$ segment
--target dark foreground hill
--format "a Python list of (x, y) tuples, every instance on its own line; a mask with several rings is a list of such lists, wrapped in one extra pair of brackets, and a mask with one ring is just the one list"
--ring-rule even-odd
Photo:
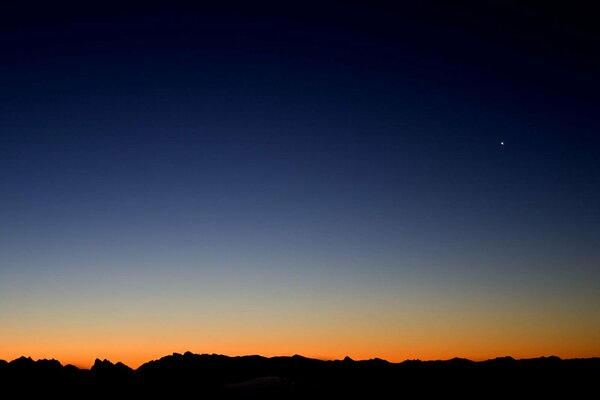
[(340, 361), (323, 361), (299, 356), (266, 358), (259, 356), (230, 357), (219, 355), (198, 355), (189, 353), (175, 354), (145, 364), (134, 370), (123, 364), (97, 360), (90, 370), (80, 369), (71, 365), (62, 366), (57, 360), (34, 360), (24, 357), (8, 362), (0, 360), (0, 384), (6, 394), (13, 390), (25, 397), (40, 395), (49, 396), (57, 395), (63, 398), (102, 397), (167, 398), (179, 397), (206, 398), (254, 395), (311, 398), (357, 395), (383, 395), (400, 398), (416, 395), (423, 397), (446, 396), (478, 397), (500, 395), (513, 397), (527, 395), (537, 397), (563, 395), (578, 397), (595, 392), (600, 374), (600, 358), (562, 360), (556, 357), (516, 360), (509, 357), (477, 362), (464, 359), (454, 359), (446, 361), (407, 361), (397, 364), (378, 359), (355, 361), (348, 358)]

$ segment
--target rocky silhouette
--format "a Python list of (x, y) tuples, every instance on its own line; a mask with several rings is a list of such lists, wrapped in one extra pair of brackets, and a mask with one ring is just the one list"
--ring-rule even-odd
[(517, 360), (507, 357), (480, 362), (457, 358), (445, 361), (427, 361), (411, 360), (399, 363), (392, 363), (379, 359), (355, 361), (348, 357), (342, 360), (326, 361), (307, 358), (300, 356), (267, 358), (259, 356), (228, 357), (221, 355), (193, 354), (188, 352), (184, 354), (176, 353), (145, 364), (134, 370), (119, 362), (115, 364), (107, 360), (96, 360), (91, 369), (80, 369), (71, 365), (64, 366), (57, 360), (33, 360), (24, 356), (9, 362), (0, 360), (0, 384), (6, 391), (14, 390), (26, 397), (38, 395), (59, 395), (63, 398), (80, 398), (86, 396), (122, 397), (131, 396), (152, 398), (181, 396), (201, 398), (205, 396), (241, 397), (250, 394), (265, 396), (283, 396), (299, 398), (329, 397), (356, 394), (374, 395), (393, 394), (398, 398), (415, 394), (426, 397), (456, 395), (467, 397), (478, 397), (490, 395), (519, 396), (534, 396), (557, 395), (582, 396), (595, 390), (600, 370), (600, 358), (562, 360), (556, 357)]

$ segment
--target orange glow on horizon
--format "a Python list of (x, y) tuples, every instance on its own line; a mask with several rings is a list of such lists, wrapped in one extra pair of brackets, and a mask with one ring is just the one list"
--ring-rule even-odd
[(346, 355), (356, 360), (379, 358), (394, 362), (400, 362), (411, 359), (430, 360), (443, 360), (458, 357), (479, 361), (504, 356), (511, 356), (517, 359), (524, 358), (532, 358), (551, 355), (563, 358), (580, 358), (600, 356), (600, 347), (596, 344), (581, 344), (575, 348), (566, 348), (555, 347), (556, 351), (551, 351), (548, 346), (512, 345), (512, 352), (508, 345), (477, 349), (473, 346), (472, 351), (465, 351), (455, 347), (438, 345), (428, 347), (424, 344), (420, 347), (391, 350), (387, 352), (376, 345), (371, 347), (345, 347), (343, 341), (337, 345), (325, 344), (299, 345), (295, 347), (291, 345), (278, 347), (265, 344), (252, 347), (244, 344), (215, 346), (166, 346), (146, 347), (141, 343), (131, 343), (127, 346), (114, 343), (87, 347), (68, 346), (49, 348), (41, 345), (35, 346), (13, 346), (9, 349), (3, 348), (0, 358), (10, 361), (21, 356), (31, 357), (35, 359), (56, 359), (64, 365), (69, 364), (86, 369), (92, 366), (96, 358), (109, 360), (114, 363), (121, 362), (134, 369), (147, 362), (175, 353), (184, 353), (188, 351), (198, 354), (220, 354), (228, 356), (260, 355), (264, 357), (301, 355), (306, 357), (326, 360), (343, 359)]
[(217, 294), (202, 299), (203, 291), (177, 292), (178, 297), (149, 296), (113, 297), (99, 301), (87, 297), (80, 301), (62, 304), (39, 300), (39, 306), (17, 310), (0, 332), (0, 358), (9, 361), (24, 355), (36, 359), (51, 358), (83, 368), (91, 368), (96, 358), (119, 362), (135, 368), (146, 362), (174, 353), (219, 354), (233, 356), (257, 354), (267, 357), (297, 355), (320, 359), (343, 359), (346, 355), (356, 360), (378, 358), (398, 363), (408, 359), (437, 360), (457, 357), (479, 360), (505, 356), (528, 358), (553, 355), (563, 358), (583, 358), (600, 356), (600, 322), (593, 302), (582, 301), (566, 305), (549, 296), (527, 302), (527, 298), (471, 295), (465, 291), (458, 293), (422, 293), (408, 287), (401, 291), (385, 292), (354, 291), (353, 296), (329, 291), (321, 294), (255, 292), (234, 298)]

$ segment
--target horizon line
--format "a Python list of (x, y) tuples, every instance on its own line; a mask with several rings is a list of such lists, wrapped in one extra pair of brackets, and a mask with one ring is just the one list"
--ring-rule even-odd
[(563, 361), (574, 360), (589, 360), (600, 359), (599, 356), (564, 358), (554, 355), (541, 355), (536, 357), (520, 358), (515, 358), (509, 355), (495, 357), (487, 359), (477, 360), (461, 357), (454, 357), (446, 359), (407, 359), (398, 362), (394, 362), (377, 357), (365, 359), (356, 359), (346, 356), (342, 359), (331, 359), (307, 357), (299, 354), (287, 355), (265, 356), (258, 354), (253, 354), (237, 355), (233, 356), (224, 354), (214, 353), (195, 353), (187, 351), (182, 353), (176, 352), (168, 354), (156, 359), (151, 359), (140, 364), (137, 368), (133, 368), (121, 361), (114, 361), (107, 359), (95, 358), (93, 364), (88, 368), (83, 367), (70, 363), (64, 364), (59, 360), (55, 358), (42, 358), (34, 359), (30, 356), (23, 355), (11, 360), (0, 359), (0, 361), (9, 364), (22, 359), (37, 363), (38, 362), (48, 361), (57, 362), (63, 367), (71, 366), (81, 370), (92, 370), (97, 363), (109, 363), (113, 365), (120, 364), (134, 371), (149, 363), (159, 361), (168, 357), (200, 356), (219, 357), (234, 358), (257, 357), (266, 359), (287, 358), (295, 358), (300, 357), (304, 359), (326, 362), (359, 362), (378, 361), (396, 365), (402, 364), (408, 362), (422, 362), (426, 363), (441, 362), (448, 362), (457, 360), (475, 363), (483, 363), (498, 360), (525, 361), (530, 360), (551, 359), (555, 359)]

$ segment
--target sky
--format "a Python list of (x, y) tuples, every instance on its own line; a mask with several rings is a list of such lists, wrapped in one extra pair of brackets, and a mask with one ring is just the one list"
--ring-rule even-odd
[(0, 33), (0, 359), (10, 360), (23, 355), (89, 367), (96, 357), (135, 366), (174, 352), (308, 356), (325, 359), (380, 357), (388, 360), (557, 356), (566, 358), (600, 356), (600, 161), (599, 110), (600, 32), (587, 5), (569, 2), (561, 8), (524, 2), (422, 2), (391, 6), (382, 2), (251, 4), (227, 2), (217, 6), (191, 6), (170, 1), (135, 5), (85, 2), (30, 6), (1, 4)]

